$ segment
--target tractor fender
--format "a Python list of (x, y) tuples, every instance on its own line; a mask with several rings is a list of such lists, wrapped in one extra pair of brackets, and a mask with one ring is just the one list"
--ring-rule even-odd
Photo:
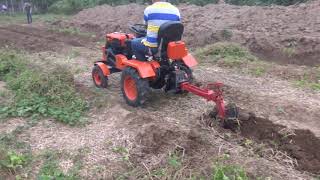
[(150, 61), (148, 62), (136, 60), (135, 59), (129, 60), (123, 55), (116, 55), (116, 64), (118, 69), (123, 69), (128, 66), (133, 68), (137, 70), (141, 78), (151, 78), (156, 76), (156, 69), (160, 67), (159, 63), (155, 61)]
[(105, 76), (109, 76), (111, 74), (109, 69), (107, 65), (101, 62), (97, 62), (96, 61), (95, 66), (99, 66), (102, 71), (104, 75)]
[(198, 63), (194, 57), (189, 53), (189, 54), (182, 58), (182, 60), (187, 66), (191, 68), (192, 67), (196, 66)]

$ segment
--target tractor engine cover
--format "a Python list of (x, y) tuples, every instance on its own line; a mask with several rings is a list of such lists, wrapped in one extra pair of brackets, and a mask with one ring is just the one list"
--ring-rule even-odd
[(107, 43), (114, 47), (118, 48), (121, 47), (126, 47), (126, 41), (129, 40), (133, 39), (134, 37), (134, 35), (130, 34), (121, 33), (115, 32), (116, 33), (111, 33), (106, 35), (106, 37)]

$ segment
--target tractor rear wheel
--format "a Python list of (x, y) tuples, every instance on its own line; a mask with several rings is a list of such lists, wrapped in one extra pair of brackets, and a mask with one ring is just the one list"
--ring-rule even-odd
[(146, 101), (148, 97), (150, 90), (149, 83), (147, 79), (145, 79), (141, 78), (136, 70), (130, 67), (128, 67), (123, 70), (121, 78), (121, 90), (126, 101), (130, 106), (134, 106), (135, 107), (143, 105)]
[(92, 75), (93, 81), (96, 87), (101, 88), (107, 88), (108, 84), (108, 77), (106, 76), (104, 76), (103, 72), (99, 66), (94, 66), (93, 70), (92, 71)]

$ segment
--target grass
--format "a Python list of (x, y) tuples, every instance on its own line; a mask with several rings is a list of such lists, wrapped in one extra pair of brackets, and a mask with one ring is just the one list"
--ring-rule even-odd
[[(250, 51), (240, 45), (235, 43), (220, 42), (215, 44), (209, 45), (203, 48), (196, 49), (195, 55), (200, 61), (200, 63), (205, 64), (215, 64), (219, 66), (228, 68), (235, 69), (242, 73), (246, 73), (258, 77), (264, 76), (267, 74), (272, 76), (275, 71), (274, 64), (263, 61), (260, 60), (250, 53)], [(315, 91), (320, 91), (320, 68), (311, 68), (304, 71), (304, 75), (299, 76), (292, 70), (284, 68), (285, 73), (282, 72), (283, 68), (280, 67), (278, 70), (283, 75), (282, 79), (292, 81), (294, 86), (300, 88), (311, 89)], [(288, 48), (282, 49), (283, 53), (289, 57), (294, 55), (296, 50), (292, 47)]]
[(42, 166), (38, 175), (38, 180), (49, 180), (56, 179), (71, 180), (75, 180), (80, 179), (79, 172), (81, 165), (79, 161), (76, 161), (71, 169), (66, 173), (63, 171), (62, 171), (60, 166), (59, 165), (59, 158), (60, 154), (56, 152), (50, 151), (49, 151), (44, 154), (44, 162)]
[[(244, 169), (240, 166), (226, 163), (226, 161), (230, 159), (230, 155), (226, 154), (224, 154), (216, 159), (213, 166), (213, 170), (211, 179), (214, 180), (247, 180), (249, 179)], [(249, 145), (252, 143), (249, 141), (247, 141), (248, 145)]]
[(14, 177), (18, 179), (25, 174), (29, 173), (28, 172), (28, 167), (32, 161), (33, 157), (31, 152), (30, 145), (26, 143), (19, 140), (18, 137), (24, 131), (26, 127), (24, 126), (18, 126), (16, 129), (8, 133), (4, 133), (0, 134), (0, 175), (4, 176), (10, 179), (10, 177)]
[[(26, 15), (21, 13), (16, 14), (12, 15), (6, 14), (8, 15), (2, 14), (0, 16), (0, 23), (1, 25), (16, 24), (26, 23)], [(65, 15), (51, 14), (35, 14), (31, 17), (33, 18), (33, 22), (40, 22), (51, 23), (55, 21), (64, 19), (68, 19), (69, 17)]]
[[(79, 171), (82, 167), (83, 159), (89, 151), (85, 148), (79, 149), (71, 154), (69, 154), (63, 151), (58, 151), (46, 150), (37, 155), (32, 154), (30, 145), (26, 143), (19, 140), (19, 135), (23, 134), (26, 135), (24, 130), (31, 126), (25, 125), (23, 126), (18, 126), (16, 129), (9, 133), (4, 133), (0, 134), (0, 177), (7, 179), (29, 179), (48, 180), (57, 179), (72, 180), (76, 180), (80, 179)], [(65, 160), (68, 160), (68, 163), (71, 162), (71, 166), (66, 170), (61, 167), (61, 163)], [(35, 167), (37, 170), (40, 166), (40, 170), (35, 171)]]
[(245, 171), (241, 167), (233, 165), (217, 165), (214, 167), (212, 180), (248, 180), (248, 178)]
[(14, 95), (14, 102), (0, 106), (0, 115), (2, 118), (11, 117), (30, 117), (32, 118), (47, 117), (53, 118), (59, 121), (70, 125), (74, 125), (83, 123), (82, 117), (87, 108), (87, 104), (77, 93), (74, 85), (73, 74), (65, 67), (55, 65), (44, 67), (38, 67), (32, 64), (30, 60), (24, 59), (20, 56), (12, 52), (0, 52), (0, 80), (3, 80), (7, 83), (8, 89), (12, 91)]
[(131, 166), (130, 158), (130, 154), (128, 149), (124, 147), (120, 147), (122, 146), (118, 147), (115, 147), (111, 150), (115, 153), (117, 153), (121, 155), (122, 156), (122, 160), (128, 165)]
[(9, 151), (7, 150), (9, 149), (1, 147), (3, 148), (0, 148), (0, 165), (1, 169), (9, 172), (15, 175), (18, 169), (23, 167), (26, 164), (27, 160), (26, 156), (22, 154), (18, 154), (17, 152), (10, 150)]
[(261, 66), (257, 66), (254, 68), (250, 69), (250, 73), (255, 76), (259, 76), (258, 77), (262, 76), (266, 73), (266, 69), (263, 65)]
[(298, 80), (294, 81), (294, 85), (301, 88), (309, 88), (316, 91), (320, 91), (320, 82), (311, 82), (306, 79), (300, 79), (302, 80)]
[(320, 91), (320, 67), (312, 72), (307, 72), (299, 79), (293, 81), (293, 82), (296, 87), (303, 88), (307, 88), (312, 89), (316, 91)]
[(206, 46), (206, 47), (198, 49), (195, 53), (196, 57), (197, 57), (203, 61), (201, 62), (207, 62), (218, 63), (225, 66), (230, 67), (238, 67), (245, 63), (250, 62), (257, 60), (257, 58), (250, 53), (249, 50), (243, 47), (238, 44), (234, 43), (233, 43), (220, 42), (215, 44)]
[(230, 157), (230, 155), (225, 155), (220, 157), (216, 159), (211, 167), (212, 171), (208, 173), (207, 171), (205, 174), (197, 169), (190, 169), (189, 167), (191, 162), (181, 153), (176, 152), (174, 153), (169, 153), (167, 159), (166, 163), (159, 167), (155, 169), (148, 170), (146, 166), (148, 173), (148, 177), (145, 179), (183, 179), (200, 180), (204, 179), (221, 180), (248, 180), (247, 174), (243, 168), (239, 166), (227, 163), (227, 161)]

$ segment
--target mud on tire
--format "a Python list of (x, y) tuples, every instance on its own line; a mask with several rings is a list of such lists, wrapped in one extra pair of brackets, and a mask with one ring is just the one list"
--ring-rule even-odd
[(99, 66), (94, 66), (93, 70), (92, 71), (92, 75), (93, 81), (96, 87), (101, 88), (107, 88), (108, 86), (108, 77), (106, 76), (104, 76), (103, 72)]
[(150, 90), (149, 83), (147, 79), (143, 79), (141, 78), (136, 70), (130, 67), (128, 67), (123, 70), (121, 78), (121, 90), (124, 97), (128, 105), (136, 107), (144, 104), (148, 98)]

